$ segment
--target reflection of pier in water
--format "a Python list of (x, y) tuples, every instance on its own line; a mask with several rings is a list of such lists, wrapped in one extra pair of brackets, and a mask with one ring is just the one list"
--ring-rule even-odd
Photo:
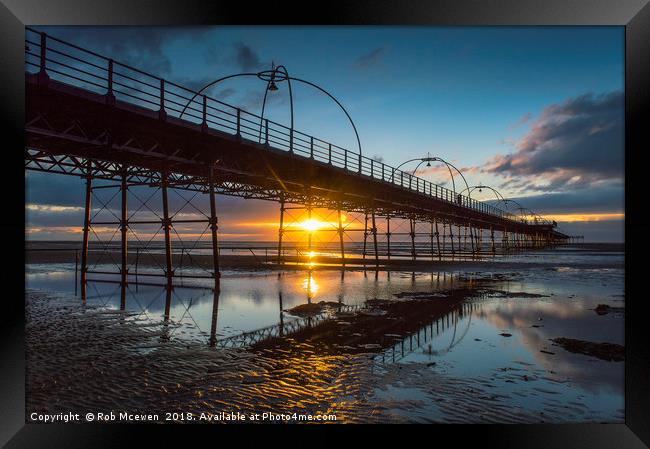
[(468, 332), (472, 319), (473, 312), (480, 307), (479, 303), (471, 301), (463, 302), (451, 311), (437, 319), (422, 327), (417, 331), (398, 339), (398, 341), (375, 357), (375, 360), (384, 363), (394, 363), (403, 359), (408, 355), (413, 353), (428, 343), (432, 343), (434, 339), (446, 330), (453, 327), (453, 332), (449, 344), (441, 349), (437, 350), (432, 349), (430, 345), (426, 353), (433, 356), (443, 355), (449, 352), (464, 339)]
[[(480, 305), (474, 302), (463, 302), (455, 306), (452, 310), (414, 332), (402, 337), (385, 337), (376, 350), (382, 352), (373, 358), (384, 363), (395, 363), (417, 350), (427, 343), (430, 343), (446, 331), (453, 327), (453, 332), (449, 344), (438, 350), (429, 349), (426, 354), (435, 355), (443, 355), (449, 352), (464, 339), (468, 332), (471, 322), (472, 314)], [(216, 345), (217, 347), (232, 348), (245, 348), (263, 344), (277, 338), (285, 338), (309, 328), (313, 328), (330, 320), (335, 320), (336, 316), (329, 313), (323, 313), (315, 316), (296, 319), (286, 323), (281, 323), (222, 339)], [(339, 312), (351, 313), (370, 309), (364, 305), (347, 306), (343, 305)], [(369, 348), (368, 352), (376, 351)]]
[[(201, 339), (205, 338), (210, 346), (221, 348), (246, 348), (269, 344), (274, 344), (274, 340), (295, 337), (299, 341), (304, 335), (295, 335), (305, 331), (310, 331), (330, 321), (342, 319), (344, 315), (371, 310), (367, 304), (343, 304), (343, 295), (339, 295), (337, 304), (330, 304), (322, 311), (309, 316), (301, 317), (293, 316), (288, 319), (284, 308), (282, 291), (278, 291), (278, 305), (279, 323), (221, 338), (217, 338), (217, 328), (220, 290), (217, 283), (215, 287), (189, 285), (170, 288), (159, 284), (125, 284), (107, 279), (88, 280), (88, 287), (82, 289), (82, 299), (85, 305), (87, 300), (99, 300), (98, 306), (109, 307), (109, 300), (119, 298), (119, 309), (128, 313), (132, 320), (144, 319), (161, 324), (160, 339), (167, 342), (184, 321), (194, 327)], [(453, 326), (454, 332), (449, 347), (441, 351), (428, 351), (434, 355), (451, 350), (465, 335), (471, 321), (471, 313), (475, 306), (469, 303), (461, 303), (452, 307), (452, 309), (414, 332), (398, 332), (406, 335), (396, 342), (394, 334), (387, 334), (380, 337), (380, 346), (370, 352), (382, 352), (378, 357), (383, 361), (389, 360), (396, 361), (420, 347), (434, 338)], [(206, 296), (206, 292), (212, 292), (212, 313), (209, 332), (203, 331), (192, 315), (191, 309), (199, 299)], [(431, 284), (433, 292), (449, 286), (454, 291), (454, 275), (442, 273), (431, 274)], [(307, 303), (311, 303), (314, 295), (318, 287), (310, 272), (303, 282)], [(164, 307), (161, 320), (151, 316), (152, 305), (162, 300), (164, 294)], [(170, 315), (172, 303), (182, 305), (182, 315), (175, 320)], [(102, 294), (97, 288), (97, 284), (114, 284), (116, 288)], [(144, 287), (160, 287), (160, 291), (149, 292), (150, 298), (143, 294)], [(457, 331), (456, 327), (468, 317), (467, 327), (462, 331)], [(197, 291), (198, 295), (187, 295), (187, 291)], [(415, 272), (411, 277), (415, 282)], [(87, 290), (94, 294), (86, 295)]]
[[(87, 281), (81, 291), (81, 297), (84, 305), (93, 303), (102, 308), (110, 309), (110, 303), (112, 299), (119, 298), (119, 310), (125, 312), (132, 321), (143, 320), (159, 323), (161, 327), (160, 340), (169, 341), (182, 322), (189, 320), (200, 335), (206, 335), (193, 316), (190, 310), (195, 303), (208, 292), (213, 292), (212, 328), (207, 342), (216, 341), (216, 321), (218, 309), (219, 290), (211, 287), (195, 286), (187, 286), (168, 288), (166, 286), (154, 283), (139, 283), (123, 284), (118, 281), (107, 279), (93, 279)], [(151, 307), (162, 299), (164, 295), (164, 306), (161, 319), (159, 320), (151, 316)], [(172, 304), (180, 304), (183, 308), (181, 316), (175, 320), (171, 320), (171, 310)], [(148, 299), (142, 290), (147, 287), (158, 287), (156, 291)], [(102, 292), (98, 289), (98, 285), (115, 285), (114, 289)], [(192, 291), (199, 293), (188, 296), (179, 294), (179, 291)]]
[[(312, 328), (336, 317), (328, 311), (311, 316), (292, 319), (287, 322), (284, 319), (284, 313), (281, 311), (281, 319), (280, 323), (255, 330), (220, 339), (215, 346), (227, 348), (244, 348), (253, 346), (274, 338), (279, 338), (288, 337), (301, 331), (307, 329)], [(339, 312), (348, 313), (352, 313), (367, 308), (363, 305), (349, 305), (341, 304), (335, 308)]]

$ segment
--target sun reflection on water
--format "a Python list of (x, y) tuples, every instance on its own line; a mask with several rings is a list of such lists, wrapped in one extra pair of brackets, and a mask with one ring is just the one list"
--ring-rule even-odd
[(320, 287), (313, 275), (313, 272), (310, 270), (307, 275), (307, 276), (302, 282), (302, 286), (303, 290), (307, 293), (309, 299), (312, 299), (316, 295), (320, 288)]

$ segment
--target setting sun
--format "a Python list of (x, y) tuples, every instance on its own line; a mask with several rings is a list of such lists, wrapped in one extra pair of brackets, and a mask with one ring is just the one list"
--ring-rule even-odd
[(318, 230), (323, 228), (325, 225), (325, 223), (315, 219), (309, 219), (300, 223), (300, 227), (306, 231), (310, 232), (314, 232)]

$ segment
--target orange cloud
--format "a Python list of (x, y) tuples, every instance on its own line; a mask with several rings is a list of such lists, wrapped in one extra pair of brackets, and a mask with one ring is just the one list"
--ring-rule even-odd
[(611, 220), (624, 220), (624, 213), (566, 213), (564, 214), (558, 214), (542, 215), (543, 218), (560, 222), (589, 222)]

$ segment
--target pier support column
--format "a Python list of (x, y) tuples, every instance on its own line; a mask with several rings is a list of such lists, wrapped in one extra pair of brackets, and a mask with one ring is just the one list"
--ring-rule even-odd
[(121, 283), (120, 286), (120, 310), (125, 310), (126, 306), (126, 287), (127, 289), (126, 283)]
[(449, 223), (450, 240), (451, 244), (452, 260), (455, 256), (454, 241), (453, 228), (451, 223)]
[(126, 169), (123, 169), (121, 183), (121, 217), (120, 221), (121, 239), (121, 281), (122, 285), (126, 285), (127, 280), (128, 252), (127, 233), (128, 227), (127, 204), (128, 195), (127, 174)]
[(278, 234), (278, 243), (277, 262), (278, 266), (282, 264), (282, 243), (284, 228), (283, 230), (284, 220), (285, 204), (284, 195), (280, 194), (280, 220)]
[[(311, 255), (312, 253), (312, 241), (313, 231), (310, 231), (306, 234), (308, 234), (307, 256), (307, 262), (309, 262), (312, 257)], [(308, 218), (308, 222), (311, 222), (312, 218), (312, 204), (311, 195), (308, 195), (307, 212)]]
[(475, 244), (475, 240), (474, 233), (471, 221), (470, 221), (468, 225), (469, 225), (470, 235), (471, 244), (472, 258), (475, 258), (476, 254)]
[(493, 255), (495, 254), (495, 246), (494, 235), (494, 231), (493, 227), (490, 227), (491, 246), (491, 250)]
[(85, 298), (88, 264), (88, 255), (89, 239), (92, 197), (92, 162), (88, 159), (86, 173), (86, 183), (85, 202), (84, 215), (83, 236), (81, 260), (81, 285), (82, 297)]
[(462, 253), (461, 238), (461, 226), (462, 225), (458, 224), (458, 232), (457, 236), (458, 242), (458, 248), (460, 256), (462, 257)]
[(165, 328), (170, 318), (171, 303), (172, 297), (172, 290), (170, 289), (166, 289), (166, 296), (163, 320), (165, 324)]
[(167, 281), (167, 288), (171, 287), (173, 274), (172, 261), (171, 234), (171, 220), (169, 216), (168, 191), (168, 174), (164, 171), (161, 175), (161, 186), (163, 209), (163, 220), (162, 224), (164, 233), (165, 249), (165, 265), (166, 263), (165, 273)]
[(376, 223), (375, 210), (373, 207), (371, 216), (372, 222), (372, 232), (373, 238), (374, 252), (376, 268), (380, 267), (379, 266), (378, 240), (377, 239), (377, 230)]
[(432, 219), (430, 222), (430, 247), (431, 259), (433, 262), (434, 258), (434, 223)]
[(446, 225), (444, 221), (442, 223), (442, 251), (445, 251), (446, 253)]
[(391, 249), (390, 242), (391, 238), (390, 225), (390, 216), (389, 213), (386, 217), (386, 223), (387, 229), (386, 233), (387, 245), (387, 257), (389, 261), (391, 258)]
[(216, 202), (214, 184), (214, 171), (211, 165), (209, 172), (209, 182), (210, 222), (213, 257), (213, 265), (214, 279), (218, 282), (220, 278), (219, 249), (218, 242), (218, 219), (216, 211)]
[(344, 238), (344, 229), (342, 223), (341, 207), (339, 204), (338, 213), (338, 230), (340, 245), (341, 263), (344, 268), (345, 266), (345, 261)]
[[(467, 248), (467, 231), (468, 227), (466, 224), (463, 228), (464, 232), (463, 233), (463, 249), (466, 250)], [(459, 229), (460, 231), (460, 228)]]
[(410, 221), (410, 228), (411, 248), (412, 260), (415, 261), (416, 259), (415, 237), (415, 219), (411, 218)]
[[(215, 282), (215, 288), (213, 294), (213, 304), (211, 322), (211, 327), (209, 341), (209, 346), (212, 347), (216, 346), (217, 338), (216, 339), (217, 331), (218, 315), (218, 311), (220, 291), (218, 282)], [(282, 317), (282, 310), (281, 315)]]
[(363, 246), (362, 257), (364, 261), (366, 258), (367, 241), (368, 231), (368, 215), (367, 210), (364, 215), (364, 235)]
[(438, 260), (441, 261), (441, 256), (440, 237), (438, 225), (438, 220), (436, 219), (434, 219), (435, 223), (435, 233), (437, 244), (438, 256)]

